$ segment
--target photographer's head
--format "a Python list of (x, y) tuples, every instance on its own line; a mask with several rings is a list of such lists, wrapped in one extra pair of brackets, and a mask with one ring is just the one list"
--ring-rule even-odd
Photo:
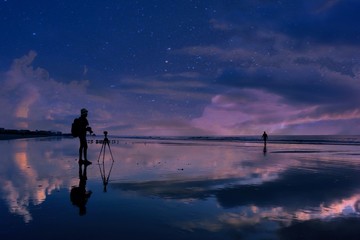
[(86, 117), (88, 114), (88, 110), (84, 108), (82, 108), (81, 111), (81, 116), (82, 116)]

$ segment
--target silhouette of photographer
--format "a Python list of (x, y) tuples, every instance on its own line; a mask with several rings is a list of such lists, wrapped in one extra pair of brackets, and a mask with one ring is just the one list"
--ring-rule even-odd
[[(81, 110), (81, 115), (78, 119), (78, 127), (79, 127), (78, 131), (78, 136), (80, 141), (79, 154), (79, 164), (83, 163), (86, 164), (91, 164), (91, 162), (87, 160), (87, 150), (88, 146), (86, 137), (86, 133), (88, 132), (91, 134), (93, 134), (93, 132), (91, 128), (87, 119), (88, 114), (88, 110), (84, 108), (82, 109)], [(84, 156), (84, 159), (81, 157)]]
[(79, 164), (79, 185), (75, 187), (72, 187), (70, 194), (70, 199), (73, 205), (76, 205), (79, 209), (79, 215), (82, 216), (86, 214), (86, 204), (92, 193), (91, 191), (87, 191), (86, 189), (87, 175), (87, 166), (89, 165), (84, 164), (84, 168), (82, 169), (83, 164)]

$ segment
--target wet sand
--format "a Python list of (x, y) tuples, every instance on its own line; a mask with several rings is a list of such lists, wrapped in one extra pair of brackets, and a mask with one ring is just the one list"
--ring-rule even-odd
[[(175, 139), (167, 140), (145, 139), (112, 139), (110, 146), (114, 159), (113, 164), (107, 147), (104, 159), (99, 155), (101, 148), (101, 138), (89, 138), (89, 156), (93, 164), (86, 166), (86, 179), (79, 178), (85, 167), (77, 165), (77, 139), (57, 138), (36, 138), (0, 141), (0, 151), (4, 153), (0, 170), (1, 191), (0, 211), (4, 213), (0, 221), (0, 239), (34, 238), (40, 236), (44, 239), (76, 239), (81, 238), (98, 239), (148, 239), (150, 235), (154, 239), (345, 239), (357, 239), (360, 233), (358, 226), (360, 222), (360, 167), (358, 146), (348, 145), (269, 143), (265, 152), (261, 142), (216, 141)], [(91, 194), (82, 196), (82, 190)], [(76, 199), (70, 192), (78, 194)]]

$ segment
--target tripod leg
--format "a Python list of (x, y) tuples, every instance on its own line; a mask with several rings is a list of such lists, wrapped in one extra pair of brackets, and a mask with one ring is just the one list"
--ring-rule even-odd
[(108, 174), (106, 178), (106, 183), (108, 183), (111, 172), (114, 164), (114, 160), (112, 152), (110, 146), (109, 142), (106, 144), (108, 145), (108, 149), (110, 153), (111, 160), (112, 160), (110, 168)]
[(102, 155), (103, 151), (105, 151), (105, 148), (103, 143), (99, 154), (98, 160), (98, 164), (99, 163), (101, 155)]
[(114, 160), (111, 149), (109, 143), (107, 143), (110, 154), (112, 162), (114, 162)]
[[(105, 164), (104, 162), (106, 153), (106, 144), (107, 143), (103, 142), (100, 152), (98, 159), (98, 163), (101, 176), (102, 180), (103, 180), (103, 184), (107, 183), (106, 182)], [(101, 168), (100, 158), (102, 158), (102, 166)]]
[[(102, 155), (103, 157), (105, 150), (105, 149), (104, 145), (102, 145), (98, 159), (98, 164), (101, 176), (102, 182), (103, 180), (103, 185), (105, 186), (106, 183), (106, 179), (105, 172), (104, 164), (103, 163), (103, 168), (100, 162), (100, 159)], [(104, 186), (104, 189), (106, 188)]]

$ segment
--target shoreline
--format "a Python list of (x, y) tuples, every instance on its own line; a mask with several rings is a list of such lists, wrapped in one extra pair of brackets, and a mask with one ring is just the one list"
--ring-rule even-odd
[(21, 139), (34, 138), (51, 137), (66, 137), (66, 135), (42, 135), (32, 134), (26, 135), (28, 134), (22, 135), (24, 134), (0, 134), (0, 141), (5, 140), (12, 140)]

